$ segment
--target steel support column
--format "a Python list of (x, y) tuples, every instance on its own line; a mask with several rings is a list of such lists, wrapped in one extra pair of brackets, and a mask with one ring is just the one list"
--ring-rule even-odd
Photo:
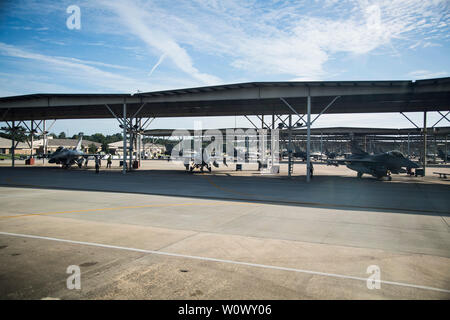
[(446, 165), (448, 156), (447, 141), (448, 135), (446, 135), (445, 138), (445, 151), (444, 162)]
[(134, 141), (133, 124), (133, 120), (131, 117), (129, 121), (130, 122), (129, 129), (129, 140), (128, 144), (129, 146), (128, 150), (129, 150), (128, 170), (131, 171), (133, 170), (132, 162), (133, 156), (133, 147)]
[(292, 156), (292, 114), (289, 114), (288, 120), (289, 118), (288, 127), (289, 132), (288, 141), (288, 176), (291, 177), (291, 172), (293, 171)]
[(311, 128), (311, 98), (310, 93), (308, 93), (307, 102), (307, 144), (306, 148), (307, 156), (307, 182), (310, 182), (311, 177), (311, 173), (310, 169), (311, 165), (310, 153), (311, 135), (310, 126)]
[[(33, 152), (34, 136), (34, 120), (31, 120), (31, 142), (30, 159), (34, 158), (33, 157)], [(31, 162), (30, 163), (31, 165)]]
[(138, 124), (139, 128), (138, 141), (138, 147), (139, 153), (138, 157), (139, 163), (139, 167), (141, 166), (141, 162), (142, 158), (141, 153), (142, 155), (142, 136), (141, 132), (142, 128), (142, 118), (139, 118)]
[(410, 158), (410, 133), (408, 132), (407, 148), (408, 158)]
[(265, 140), (265, 134), (264, 125), (265, 127), (264, 118), (264, 113), (261, 117), (261, 127), (260, 136), (258, 140), (258, 141), (261, 145), (260, 144), (261, 156), (261, 163), (262, 165), (265, 163), (266, 159), (266, 152), (265, 145), (266, 147)]
[(126, 164), (127, 156), (127, 111), (127, 107), (125, 101), (123, 104), (123, 164), (122, 173), (124, 174), (126, 173), (126, 169), (127, 163)]
[(14, 169), (15, 165), (15, 122), (13, 119), (12, 124), (12, 131), (11, 129), (12, 137), (12, 146), (11, 150), (12, 158), (12, 166)]
[(434, 134), (434, 153), (433, 158), (435, 163), (436, 162), (437, 148), (437, 138), (435, 132)]
[(426, 166), (427, 162), (426, 158), (427, 154), (427, 113), (425, 110), (424, 114), (423, 127), (423, 173), (425, 177), (426, 171)]
[(42, 130), (43, 136), (42, 135), (43, 139), (43, 148), (44, 156), (42, 157), (43, 161), (43, 164), (45, 164), (45, 160), (47, 153), (47, 149), (46, 151), (47, 146), (46, 141), (46, 120), (43, 120), (43, 132)]
[(321, 158), (323, 154), (323, 136), (321, 131), (320, 136), (320, 146)]
[[(275, 121), (275, 115), (276, 114), (272, 113), (271, 134), (271, 152), (272, 166), (273, 166), (275, 162), (275, 157), (274, 159), (275, 153), (275, 141), (274, 137)], [(278, 155), (280, 152), (280, 150), (278, 150)], [(277, 163), (279, 160), (280, 159), (277, 159)], [(279, 140), (278, 142), (278, 147), (279, 145)]]

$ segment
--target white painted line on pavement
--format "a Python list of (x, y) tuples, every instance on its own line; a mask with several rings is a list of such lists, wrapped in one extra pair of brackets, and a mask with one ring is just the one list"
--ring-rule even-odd
[[(63, 239), (41, 236), (22, 234), (3, 232), (0, 231), (0, 235), (37, 239), (47, 240), (67, 243), (91, 246), (105, 248), (123, 250), (128, 251), (159, 255), (191, 259), (238, 265), (269, 269), (317, 275), (345, 279), (357, 280), (367, 282), (367, 278), (344, 275), (307, 270), (276, 266), (251, 263), (229, 260), (206, 257), (188, 255), (166, 252), (134, 248), (104, 244), (71, 240)], [(381, 280), (380, 283), (391, 285), (407, 287), (426, 290), (450, 293), (450, 290), (412, 284)]]

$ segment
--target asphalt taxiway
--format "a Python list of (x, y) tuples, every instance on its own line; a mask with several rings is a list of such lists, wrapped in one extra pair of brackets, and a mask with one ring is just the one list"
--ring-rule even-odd
[[(172, 170), (162, 161), (147, 161), (140, 170), (124, 175), (116, 168), (96, 174), (91, 170), (63, 170), (52, 166), (0, 168), (0, 299), (134, 299), (409, 299), (450, 299), (450, 185), (436, 177), (415, 178), (398, 176), (391, 182), (381, 182), (374, 179), (355, 179), (353, 172), (340, 167), (333, 176), (318, 174), (333, 168), (317, 165), (313, 181), (307, 185), (303, 176), (292, 178), (261, 175), (254, 170), (235, 173), (232, 169), (218, 170), (212, 174), (189, 174), (180, 169)], [(69, 290), (66, 285), (67, 266), (78, 265), (81, 270), (81, 290)], [(367, 283), (369, 265), (380, 269), (381, 289), (369, 289)]]

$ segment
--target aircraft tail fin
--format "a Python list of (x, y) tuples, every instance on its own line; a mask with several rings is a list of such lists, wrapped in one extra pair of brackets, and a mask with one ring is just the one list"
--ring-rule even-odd
[(352, 143), (351, 146), (351, 150), (352, 154), (359, 155), (368, 155), (368, 153), (361, 149), (356, 143)]
[(81, 151), (82, 141), (83, 137), (83, 133), (80, 132), (79, 135), (79, 139), (76, 146), (75, 150), (80, 151)]

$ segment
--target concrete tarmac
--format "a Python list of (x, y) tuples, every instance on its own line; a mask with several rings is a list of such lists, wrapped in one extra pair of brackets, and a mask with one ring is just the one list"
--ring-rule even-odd
[[(332, 177), (317, 175), (309, 185), (300, 177), (292, 179), (259, 175), (255, 171), (238, 174), (225, 170), (210, 174), (188, 174), (180, 170), (171, 171), (163, 167), (164, 162), (147, 162), (145, 169), (122, 176), (118, 168), (96, 174), (90, 170), (64, 170), (54, 167), (0, 167), (0, 299), (41, 299), (46, 298), (71, 299), (450, 299), (450, 213), (449, 186), (436, 178), (420, 179), (399, 176), (392, 182), (382, 182), (371, 179), (358, 179), (342, 170)], [(69, 290), (66, 285), (67, 269), (72, 264), (81, 268), (81, 290)], [(367, 268), (374, 265), (380, 268), (381, 289), (369, 289), (367, 285)]]

